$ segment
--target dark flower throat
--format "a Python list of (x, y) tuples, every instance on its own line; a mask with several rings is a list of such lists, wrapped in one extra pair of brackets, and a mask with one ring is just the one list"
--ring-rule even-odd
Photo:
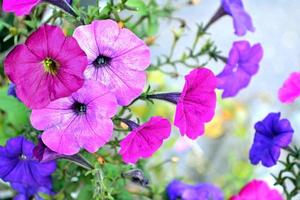
[(78, 115), (81, 115), (86, 114), (87, 108), (86, 104), (78, 102), (79, 101), (75, 101), (72, 106), (72, 110)]
[(93, 62), (93, 65), (97, 68), (105, 67), (106, 66), (110, 63), (111, 59), (112, 58), (103, 55), (99, 55)]

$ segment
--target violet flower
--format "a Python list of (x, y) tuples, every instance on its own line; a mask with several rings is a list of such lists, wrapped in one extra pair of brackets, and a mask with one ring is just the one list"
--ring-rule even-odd
[(242, 0), (222, 0), (221, 6), (207, 24), (204, 29), (205, 31), (214, 23), (224, 16), (229, 15), (232, 17), (236, 35), (241, 36), (245, 35), (247, 31), (255, 32), (255, 28), (253, 26), (251, 17), (245, 10)]
[(170, 122), (166, 119), (156, 116), (158, 117), (153, 117), (147, 122), (140, 126), (134, 122), (126, 119), (120, 119), (128, 125), (131, 131), (120, 143), (120, 149), (119, 153), (122, 157), (123, 161), (127, 163), (136, 163), (138, 159), (151, 157), (159, 148), (162, 144), (164, 139), (167, 139), (170, 135), (171, 130), (171, 126)]
[(280, 113), (269, 113), (263, 120), (256, 123), (255, 126), (255, 138), (249, 153), (249, 158), (252, 164), (256, 165), (261, 161), (264, 166), (269, 167), (276, 165), (278, 158), (279, 160), (280, 152), (281, 148), (286, 148), (291, 142), (294, 131), (288, 119), (280, 119)]
[(238, 94), (240, 90), (248, 86), (250, 82), (252, 77), (258, 72), (259, 68), (259, 64), (262, 58), (263, 54), (263, 50), (260, 44), (256, 44), (251, 47), (249, 41), (237, 41), (239, 42), (234, 42), (229, 54), (226, 65), (221, 73), (217, 75), (217, 89), (223, 89), (222, 98), (232, 97)]
[(166, 190), (167, 196), (169, 200), (175, 200), (179, 199), (184, 200), (223, 200), (225, 199), (222, 191), (214, 185), (206, 183), (200, 183), (196, 185), (191, 185), (183, 183), (178, 180), (174, 180), (167, 186)]
[(0, 178), (4, 181), (9, 182), (13, 188), (19, 192), (18, 198), (28, 199), (35, 195), (39, 192), (43, 192), (50, 193), (52, 186), (51, 174), (56, 170), (56, 163), (52, 161), (53, 162), (39, 163), (33, 156), (33, 152), (34, 144), (26, 139), (22, 136), (17, 136), (19, 137), (12, 138), (8, 140), (5, 147), (0, 146)]
[(216, 78), (212, 72), (208, 69), (204, 68), (193, 69), (188, 75), (184, 76), (186, 81), (183, 91), (180, 93), (170, 93), (156, 94), (148, 95), (147, 98), (153, 99), (157, 99), (164, 100), (176, 104), (176, 110), (174, 124), (179, 128), (181, 135), (187, 135), (190, 139), (195, 139), (204, 133), (204, 124), (212, 119), (215, 113), (216, 101), (216, 95), (215, 91), (216, 85)]

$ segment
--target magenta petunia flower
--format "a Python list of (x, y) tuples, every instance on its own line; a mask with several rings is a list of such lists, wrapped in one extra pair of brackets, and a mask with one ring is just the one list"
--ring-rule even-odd
[(233, 196), (228, 200), (267, 200), (265, 199), (274, 200), (283, 200), (283, 198), (277, 190), (269, 188), (269, 187), (264, 181), (258, 180), (253, 180), (243, 187), (239, 193), (239, 194)]
[(113, 130), (113, 124), (111, 118), (116, 113), (117, 103), (114, 95), (102, 85), (94, 81), (86, 81), (83, 87), (69, 97), (59, 99), (52, 102), (45, 108), (32, 111), (31, 118), (31, 122), (34, 128), (44, 131), (41, 137), (43, 142), (52, 150), (60, 154), (71, 155), (78, 153), (81, 147), (92, 153), (96, 152), (103, 145), (110, 140)]
[(216, 95), (215, 91), (216, 87), (216, 78), (212, 72), (208, 69), (203, 68), (191, 71), (189, 75), (185, 76), (186, 83), (177, 104), (175, 117), (174, 121), (174, 125), (178, 127), (182, 135), (186, 135), (192, 139), (196, 139), (200, 135), (204, 134), (204, 126), (205, 122), (209, 122), (213, 117), (215, 113), (216, 101)]
[(300, 73), (298, 72), (293, 72), (289, 77), (284, 83), (282, 87), (279, 90), (279, 91), (278, 95), (281, 102), (286, 103), (290, 103), (294, 102), (296, 98), (300, 96)]
[(187, 135), (190, 139), (195, 139), (204, 133), (204, 124), (210, 121), (213, 117), (215, 112), (216, 102), (216, 95), (215, 91), (216, 87), (216, 78), (212, 72), (208, 69), (204, 68), (198, 68), (190, 72), (185, 78), (186, 82), (182, 93), (172, 93), (158, 94), (148, 95), (148, 98), (165, 100), (172, 103), (177, 104), (175, 116), (174, 124), (180, 129), (181, 135)]
[(38, 30), (31, 34), (24, 44), (18, 45), (9, 53), (4, 62), (5, 72), (9, 78), (16, 86), (16, 92), (19, 99), (27, 106), (34, 109), (46, 107), (50, 102), (59, 98), (68, 96), (82, 87), (84, 80), (83, 73), (87, 65), (87, 59), (85, 54), (80, 48), (76, 41), (73, 37), (65, 37), (62, 31), (59, 27), (47, 25), (43, 25)]
[(8, 12), (14, 12), (17, 16), (21, 16), (25, 15), (30, 14), (31, 10), (37, 5), (41, 2), (44, 1), (50, 3), (51, 3), (70, 13), (70, 14), (74, 14), (66, 2), (70, 4), (72, 3), (72, 0), (63, 0), (3, 0), (3, 6), (2, 4), (3, 10), (3, 11)]
[(92, 24), (81, 26), (75, 29), (74, 35), (82, 49), (85, 51), (88, 57), (89, 64), (85, 72), (86, 78), (98, 81), (106, 86), (115, 94), (120, 105), (127, 105), (134, 99), (140, 95), (144, 87), (146, 80), (146, 74), (144, 71), (150, 64), (150, 52), (145, 43), (129, 30), (125, 28), (120, 28), (116, 22), (111, 20), (99, 20), (91, 22)]
[(138, 159), (143, 158), (147, 158), (153, 155), (159, 148), (162, 144), (164, 139), (166, 139), (170, 136), (171, 126), (170, 122), (168, 120), (161, 117), (152, 117), (149, 121), (140, 126), (134, 122), (129, 120), (122, 119), (123, 122), (127, 124), (132, 131), (119, 143), (121, 148), (119, 152), (122, 157), (123, 161), (127, 163), (136, 163)]
[(19, 16), (26, 15), (30, 13), (33, 7), (34, 7), (38, 4), (39, 4), (41, 0), (21, 0), (23, 1), (17, 0), (3, 0), (3, 11), (8, 12), (13, 12), (17, 15)]
[(255, 75), (259, 69), (259, 62), (261, 61), (263, 54), (263, 50), (260, 44), (256, 44), (251, 47), (249, 41), (237, 41), (239, 42), (234, 42), (229, 54), (228, 60), (226, 65), (221, 73), (217, 77), (217, 85), (218, 89), (223, 89), (222, 98), (232, 97), (236, 95), (242, 89), (248, 86), (251, 80), (251, 77)]

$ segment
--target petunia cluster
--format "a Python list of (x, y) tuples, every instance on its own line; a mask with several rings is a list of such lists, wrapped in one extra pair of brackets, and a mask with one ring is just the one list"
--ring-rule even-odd
[[(116, 122), (127, 127), (129, 132), (120, 139), (116, 137), (113, 142), (117, 141), (120, 147), (118, 152), (125, 163), (136, 164), (138, 160), (151, 157), (171, 135), (172, 124), (169, 120), (160, 116), (153, 116), (147, 121), (141, 124), (132, 120), (131, 116), (123, 118), (117, 115), (119, 107), (127, 109), (133, 103), (140, 98), (147, 82), (147, 69), (151, 63), (149, 46), (134, 33), (111, 19), (93, 21), (76, 27), (72, 36), (67, 36), (59, 26), (44, 24), (30, 34), (23, 44), (18, 44), (9, 52), (4, 61), (4, 71), (11, 83), (9, 87), (8, 94), (16, 97), (31, 110), (30, 121), (33, 128), (42, 132), (36, 139), (40, 141), (36, 146), (22, 135), (8, 140), (5, 146), (0, 146), (0, 178), (11, 185), (18, 192), (17, 199), (41, 198), (38, 193), (54, 194), (51, 175), (56, 169), (55, 159), (64, 158), (81, 163), (89, 169), (94, 168), (77, 154), (83, 149), (90, 153), (94, 153), (112, 141)], [(216, 77), (211, 70), (205, 67), (199, 67), (192, 70), (185, 76), (185, 83), (181, 92), (147, 93), (143, 94), (143, 100), (163, 100), (176, 105), (173, 125), (179, 129), (180, 134), (194, 140), (205, 133), (205, 124), (212, 120), (215, 114), (217, 100), (216, 89), (222, 90), (222, 99), (233, 97), (249, 85), (252, 78), (259, 70), (263, 54), (263, 49), (260, 43), (251, 45), (247, 40), (234, 42), (227, 58), (219, 57), (226, 63), (223, 69)], [(267, 167), (274, 166), (278, 161), (281, 149), (287, 148), (291, 142), (294, 131), (288, 119), (280, 119), (280, 113), (271, 113), (255, 124), (255, 137), (249, 153), (249, 159), (254, 166), (260, 162)], [(181, 199), (185, 200), (208, 199), (223, 200), (224, 196), (221, 190), (213, 185), (205, 183), (189, 185), (175, 179), (166, 188), (167, 197), (171, 200)], [(205, 32), (216, 21), (223, 16), (228, 15), (232, 17), (236, 35), (243, 36), (248, 31), (254, 31), (251, 16), (246, 12), (242, 0), (222, 0), (220, 8), (204, 28)], [(72, 8), (72, 0), (3, 0), (3, 11), (13, 12), (17, 15), (28, 15), (39, 3), (49, 3), (76, 17), (79, 17)], [(257, 199), (283, 199), (278, 192), (269, 188), (263, 181), (253, 180), (242, 189), (239, 194), (232, 196), (230, 200)], [(280, 90), (279, 97), (282, 102), (293, 102), (300, 94), (298, 84), (299, 74), (294, 72)], [(148, 180), (140, 185), (148, 185)]]
[[(31, 34), (26, 40), (24, 44), (20, 44), (10, 51), (4, 62), (5, 73), (12, 82), (8, 93), (20, 99), (28, 108), (32, 109), (30, 120), (33, 127), (42, 132), (39, 145), (30, 152), (36, 159), (44, 163), (60, 158), (70, 158), (83, 148), (92, 154), (111, 140), (114, 126), (112, 119), (117, 112), (118, 105), (126, 106), (140, 96), (146, 83), (146, 69), (150, 64), (150, 52), (144, 41), (140, 39), (128, 29), (122, 28), (113, 20), (95, 20), (90, 24), (77, 27), (74, 32), (73, 36), (65, 36), (60, 27), (44, 24)], [(186, 77), (186, 83), (181, 93), (157, 94), (148, 95), (148, 98), (171, 100), (167, 97), (173, 96), (173, 103), (177, 104), (174, 124), (179, 128), (182, 135), (186, 135), (193, 139), (204, 133), (204, 124), (213, 118), (216, 105), (216, 76), (208, 69), (200, 68), (192, 71)], [(171, 131), (171, 124), (167, 119), (157, 116), (152, 118), (147, 122), (140, 125), (128, 119), (119, 119), (127, 125), (131, 131), (120, 143), (120, 153), (125, 163), (135, 163), (141, 158), (147, 158), (157, 151), (165, 139), (169, 138)], [(19, 4), (13, 1), (9, 3), (5, 2), (5, 10), (13, 11)], [(36, 1), (24, 7), (23, 15), (40, 1)]]

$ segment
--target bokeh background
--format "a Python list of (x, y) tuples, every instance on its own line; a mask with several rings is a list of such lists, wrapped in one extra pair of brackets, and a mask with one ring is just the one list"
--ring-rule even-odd
[[(254, 76), (249, 86), (240, 92), (236, 97), (223, 100), (219, 97), (216, 115), (213, 121), (207, 125), (205, 135), (194, 141), (181, 137), (177, 129), (173, 128), (171, 137), (154, 156), (147, 165), (147, 173), (151, 178), (151, 183), (157, 185), (157, 189), (163, 189), (164, 185), (173, 179), (178, 178), (188, 183), (211, 182), (222, 188), (227, 195), (238, 192), (243, 185), (253, 178), (266, 180), (271, 185), (275, 182), (270, 173), (276, 174), (280, 169), (280, 165), (270, 168), (266, 168), (259, 165), (254, 167), (248, 162), (248, 152), (254, 137), (254, 124), (265, 117), (270, 112), (281, 112), (282, 116), (290, 120), (295, 130), (293, 144), (300, 145), (299, 133), (300, 129), (299, 100), (292, 104), (286, 105), (280, 103), (277, 96), (278, 90), (291, 72), (300, 70), (300, 0), (243, 0), (245, 7), (252, 17), (256, 31), (243, 37), (238, 37), (234, 35), (233, 27), (231, 18), (227, 16), (215, 23), (209, 30), (210, 34), (201, 39), (203, 44), (207, 38), (211, 39), (226, 58), (234, 40), (249, 40), (252, 44), (261, 43), (264, 50), (264, 55), (258, 74)], [(173, 16), (183, 19), (188, 27), (184, 32), (174, 51), (174, 58), (181, 56), (183, 51), (192, 45), (192, 41), (197, 30), (197, 24), (206, 23), (220, 6), (220, 0), (193, 0), (191, 5), (187, 5), (187, 0), (168, 1), (175, 5), (177, 9)], [(148, 73), (149, 84), (155, 89), (161, 92), (181, 91), (184, 81), (184, 77), (191, 69), (181, 66), (177, 66), (179, 76), (175, 78), (158, 71), (152, 71)], [(172, 43), (172, 35), (174, 31), (178, 31), (180, 25), (174, 21), (165, 20), (161, 22), (155, 44), (151, 47), (152, 59), (154, 63), (157, 57), (169, 53)], [(176, 107), (168, 103), (157, 102), (153, 105), (150, 103), (138, 102), (132, 109), (135, 115), (145, 121), (152, 115), (161, 115), (172, 119)], [(1, 129), (4, 123), (11, 122), (23, 124), (26, 120), (21, 117), (17, 119), (0, 113), (0, 131), (9, 131)], [(224, 63), (211, 61), (207, 66), (217, 74), (223, 69)], [(23, 107), (12, 102), (10, 112), (18, 113)], [(6, 95), (6, 91), (0, 90), (0, 102), (11, 101)], [(96, 0), (84, 0), (84, 5), (95, 4)], [(105, 4), (106, 0), (100, 0), (100, 4)], [(158, 1), (163, 4), (165, 0)], [(167, 65), (165, 71), (169, 70)], [(282, 154), (281, 159), (286, 155)]]
[[(300, 0), (274, 0), (270, 1), (262, 0), (243, 0), (245, 7), (252, 17), (256, 31), (243, 37), (234, 36), (231, 17), (224, 17), (216, 23), (209, 29), (210, 35), (205, 37), (211, 38), (222, 52), (222, 56), (227, 56), (233, 42), (240, 40), (248, 40), (251, 44), (261, 43), (264, 50), (264, 55), (258, 74), (254, 76), (249, 86), (240, 92), (236, 97), (223, 100), (219, 100), (218, 110), (213, 122), (208, 125), (205, 136), (200, 138), (196, 141), (192, 141), (178, 137), (169, 155), (179, 157), (178, 163), (173, 171), (164, 170), (171, 176), (184, 177), (184, 180), (191, 182), (212, 182), (222, 187), (227, 194), (241, 187), (244, 183), (253, 178), (266, 180), (271, 186), (274, 182), (271, 172), (275, 174), (281, 169), (280, 165), (268, 169), (260, 165), (253, 167), (248, 160), (248, 152), (254, 137), (254, 124), (265, 117), (270, 112), (281, 112), (282, 116), (290, 120), (295, 130), (293, 141), (294, 145), (300, 145), (299, 133), (300, 129), (299, 100), (289, 105), (281, 104), (278, 98), (278, 90), (291, 72), (300, 70), (300, 26), (297, 25), (300, 19)], [(185, 19), (190, 30), (185, 32), (174, 53), (174, 57), (179, 56), (192, 41), (197, 28), (196, 24), (205, 23), (209, 20), (220, 5), (220, 0), (203, 0), (195, 1), (196, 5), (188, 6), (180, 6), (186, 1), (174, 1), (180, 8), (175, 14), (175, 16)], [(170, 32), (179, 26), (175, 23), (165, 22), (161, 25), (157, 45), (152, 48), (152, 57), (169, 52), (171, 41)], [(179, 66), (180, 78), (174, 79), (163, 75), (155, 74), (150, 74), (150, 80), (157, 82), (162, 79), (160, 83), (170, 90), (176, 91), (181, 90), (184, 80), (183, 76), (188, 73), (189, 69)], [(221, 62), (216, 63), (212, 61), (207, 67), (213, 70), (217, 75), (225, 65)], [(175, 127), (172, 134), (174, 138), (180, 134)], [(173, 112), (174, 108), (166, 108), (164, 112)], [(161, 107), (156, 111), (161, 113)], [(286, 156), (282, 154), (282, 159)]]

